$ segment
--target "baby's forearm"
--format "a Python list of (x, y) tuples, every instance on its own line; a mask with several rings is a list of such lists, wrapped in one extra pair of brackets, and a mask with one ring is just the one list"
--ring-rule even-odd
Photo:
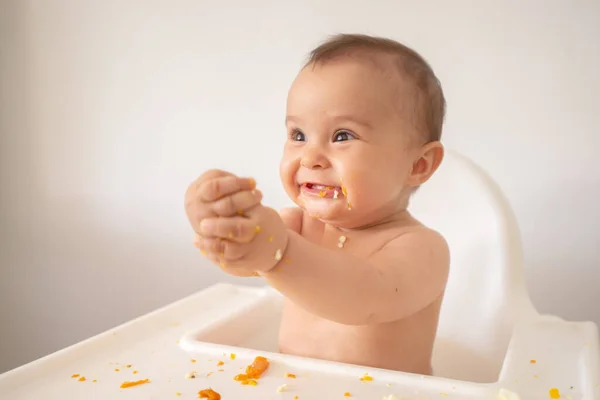
[(289, 241), (284, 260), (271, 271), (263, 275), (270, 285), (274, 287), (299, 306), (314, 314), (339, 323), (353, 325), (368, 324), (377, 305), (375, 300), (381, 297), (381, 291), (389, 289), (380, 271), (365, 261), (343, 252), (326, 249), (307, 240), (295, 232), (289, 231)]

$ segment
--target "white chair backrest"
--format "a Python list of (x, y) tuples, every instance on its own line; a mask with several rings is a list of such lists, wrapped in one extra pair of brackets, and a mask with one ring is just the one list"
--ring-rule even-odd
[(494, 382), (498, 378), (513, 326), (516, 321), (534, 313), (525, 286), (523, 274), (522, 251), (518, 228), (511, 210), (498, 187), (480, 168), (459, 154), (447, 150), (445, 158), (437, 172), (413, 196), (409, 209), (413, 215), (425, 224), (441, 233), (447, 240), (451, 253), (451, 270), (443, 304), (433, 358), (434, 375), (450, 378), (476, 382)]

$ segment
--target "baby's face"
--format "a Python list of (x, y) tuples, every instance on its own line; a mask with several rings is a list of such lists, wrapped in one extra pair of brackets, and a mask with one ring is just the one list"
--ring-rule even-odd
[(293, 83), (288, 96), (286, 125), (288, 136), (281, 163), (280, 172), (285, 190), (298, 206), (325, 222), (346, 228), (355, 228), (383, 221), (399, 212), (407, 192), (406, 183), (418, 151), (409, 139), (413, 133), (412, 125), (407, 117), (413, 105), (409, 101), (403, 100), (401, 79), (395, 74), (378, 69), (364, 61), (342, 60), (305, 68)]

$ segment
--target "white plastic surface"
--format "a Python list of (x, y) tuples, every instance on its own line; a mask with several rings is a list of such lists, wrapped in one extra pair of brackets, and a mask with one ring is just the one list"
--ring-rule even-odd
[[(497, 383), (481, 384), (346, 365), (277, 354), (277, 331), (282, 302), (280, 295), (271, 289), (242, 287), (222, 284), (214, 286), (179, 302), (103, 334), (0, 376), (0, 399), (167, 399), (171, 398), (195, 399), (199, 390), (212, 387), (226, 399), (304, 399), (344, 399), (344, 392), (350, 392), (353, 399), (379, 399), (392, 394), (401, 399), (500, 399), (499, 393), (505, 389), (505, 400), (534, 400), (549, 399), (549, 388), (557, 387), (565, 399), (596, 400), (600, 398), (600, 378), (598, 374), (598, 334), (594, 325), (589, 323), (568, 323), (552, 317), (539, 317), (516, 328), (500, 379)], [(256, 386), (242, 386), (232, 379), (258, 355), (266, 356), (273, 364)], [(127, 389), (118, 388), (122, 382), (150, 378), (149, 384)], [(372, 382), (359, 381), (366, 372), (374, 378)], [(71, 374), (80, 374), (86, 377), (85, 383), (72, 378)], [(185, 379), (192, 370), (198, 373), (196, 379)], [(288, 386), (282, 394), (276, 389), (286, 382)], [(296, 379), (285, 378), (286, 371), (296, 374)], [(236, 353), (236, 360), (230, 360), (229, 353)], [(224, 361), (224, 366), (217, 366), (218, 361)]]
[(433, 360), (436, 374), (446, 377), (482, 382), (493, 382), (497, 380), (514, 324), (520, 321), (530, 319), (535, 313), (526, 291), (521, 244), (518, 227), (511, 209), (497, 186), (481, 169), (465, 158), (448, 150), (440, 167), (430, 180), (418, 190), (411, 202), (410, 211), (425, 224), (441, 232), (448, 242), (451, 250), (451, 271), (442, 310)]
[[(441, 231), (449, 242), (452, 254), (451, 276), (443, 308), (434, 355), (434, 371), (437, 377), (427, 377), (277, 354), (277, 336), (282, 303), (280, 295), (272, 289), (218, 285), (108, 332), (0, 376), (0, 399), (195, 399), (199, 390), (211, 387), (227, 399), (344, 399), (344, 392), (350, 392), (353, 399), (379, 399), (392, 394), (401, 399), (479, 399), (526, 400), (549, 399), (549, 389), (558, 388), (563, 399), (600, 400), (600, 353), (597, 327), (591, 323), (573, 323), (549, 316), (539, 316), (531, 305), (524, 285), (520, 242), (512, 214), (496, 187), (482, 172), (458, 155), (449, 153), (439, 173), (416, 194), (411, 211), (429, 225)], [(257, 354), (270, 358), (272, 365), (257, 386), (243, 386), (232, 380)], [(122, 382), (147, 378), (151, 383), (127, 389), (118, 388)], [(374, 380), (366, 383), (358, 379), (367, 372)], [(74, 373), (87, 377), (84, 383), (70, 377)], [(197, 379), (184, 378), (190, 371), (197, 371)], [(284, 378), (285, 371), (297, 374), (297, 379)], [(282, 394), (276, 391), (283, 383), (288, 385)], [(230, 352), (238, 355), (234, 361), (229, 358)]]

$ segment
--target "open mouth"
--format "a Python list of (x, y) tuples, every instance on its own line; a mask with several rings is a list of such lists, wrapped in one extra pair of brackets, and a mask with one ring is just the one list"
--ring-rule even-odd
[(307, 195), (312, 196), (323, 198), (330, 198), (335, 199), (344, 197), (344, 195), (341, 186), (332, 186), (315, 183), (305, 183), (301, 185), (301, 192)]

